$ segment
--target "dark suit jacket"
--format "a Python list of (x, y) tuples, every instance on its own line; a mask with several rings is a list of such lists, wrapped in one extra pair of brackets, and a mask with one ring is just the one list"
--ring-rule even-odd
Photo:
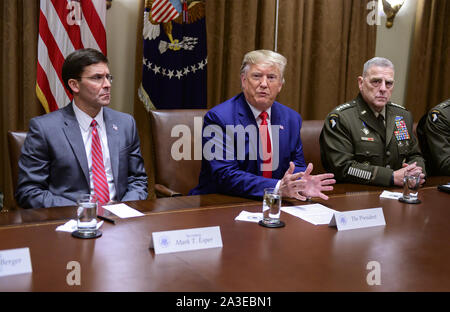
[[(77, 197), (81, 194), (90, 193), (89, 169), (84, 145), (79, 125), (73, 110), (72, 103), (54, 112), (33, 118), (29, 124), (29, 131), (23, 146), (19, 162), (19, 173), (17, 190), (15, 196), (20, 206), (24, 208), (31, 208), (76, 205)], [(147, 178), (140, 150), (140, 143), (135, 122), (132, 116), (104, 107), (103, 112), (107, 136), (117, 201), (142, 200), (147, 198)]]
[[(253, 145), (249, 134), (245, 135), (245, 147), (239, 145), (240, 141), (235, 133), (232, 140), (225, 135), (227, 125), (233, 127), (240, 125), (245, 128), (250, 125), (256, 129), (256, 135), (259, 147), (259, 135), (257, 123), (243, 93), (242, 93), (211, 109), (204, 117), (203, 153), (202, 164), (198, 186), (190, 191), (190, 195), (214, 193), (220, 193), (248, 197), (263, 197), (264, 188), (275, 187), (279, 179), (283, 177), (289, 166), (289, 162), (293, 161), (296, 166), (295, 172), (304, 171), (306, 167), (304, 159), (300, 132), (302, 120), (299, 114), (293, 110), (275, 101), (271, 108), (271, 117), (273, 152), (278, 151), (278, 165), (272, 174), (272, 179), (262, 177), (261, 166), (262, 162), (257, 152), (257, 160), (251, 156)], [(223, 160), (215, 158), (211, 160), (205, 159), (205, 149), (209, 150), (214, 139), (216, 143), (223, 143), (223, 156)], [(222, 142), (216, 136), (212, 139), (204, 134), (208, 126), (212, 129), (220, 129), (225, 136)], [(279, 145), (275, 140), (278, 127)], [(240, 148), (244, 151), (242, 155), (237, 154)], [(227, 158), (227, 152), (232, 155)]]

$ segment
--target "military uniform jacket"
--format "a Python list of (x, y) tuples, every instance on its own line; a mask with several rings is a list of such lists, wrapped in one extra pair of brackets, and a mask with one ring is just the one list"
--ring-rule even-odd
[(401, 106), (390, 102), (386, 103), (386, 129), (382, 128), (368, 105), (359, 94), (355, 100), (336, 107), (326, 118), (320, 137), (321, 159), (325, 169), (335, 174), (336, 181), (390, 186), (392, 182), (393, 171), (402, 168), (403, 162), (410, 163), (417, 162), (417, 165), (422, 167), (425, 174), (424, 161), (419, 149), (418, 142), (413, 134), (413, 121), (412, 114)]
[(418, 125), (417, 130), (421, 149), (425, 158), (427, 172), (438, 175), (450, 175), (450, 98), (448, 100), (436, 106), (423, 116)]

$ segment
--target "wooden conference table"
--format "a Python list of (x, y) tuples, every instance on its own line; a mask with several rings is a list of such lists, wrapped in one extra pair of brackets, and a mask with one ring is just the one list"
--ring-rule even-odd
[[(0, 277), (0, 291), (129, 291), (232, 292), (351, 291), (450, 291), (450, 194), (438, 191), (435, 185), (449, 182), (449, 177), (436, 178), (418, 191), (422, 204), (413, 205), (379, 197), (383, 188), (337, 184), (328, 201), (316, 201), (338, 211), (344, 211), (379, 207), (383, 208), (386, 225), (338, 232), (336, 228), (325, 225), (317, 226), (283, 212), (280, 217), (287, 225), (283, 228), (264, 228), (254, 223), (233, 220), (241, 211), (260, 212), (262, 202), (216, 194), (127, 202), (129, 206), (145, 213), (143, 217), (117, 219), (116, 225), (105, 222), (101, 229), (103, 234), (99, 239), (76, 239), (66, 232), (55, 232), (56, 227), (74, 217), (75, 207), (60, 207), (56, 208), (12, 211), (0, 214), (0, 250), (26, 247), (30, 249), (33, 272), (14, 276)], [(149, 245), (152, 232), (203, 227), (220, 225), (223, 247), (211, 249), (155, 255)], [(81, 267), (81, 286), (69, 286), (65, 280), (70, 271), (66, 267), (70, 261), (78, 261)], [(366, 264), (376, 260), (380, 265), (380, 285), (371, 286), (366, 282), (370, 271)], [(283, 206), (306, 204), (298, 201), (284, 201)]]

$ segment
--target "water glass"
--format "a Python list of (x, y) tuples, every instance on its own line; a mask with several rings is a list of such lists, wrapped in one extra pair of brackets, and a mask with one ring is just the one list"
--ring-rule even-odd
[(283, 222), (280, 221), (281, 206), (282, 198), (280, 193), (277, 189), (273, 188), (264, 188), (263, 206), (262, 208), (263, 212), (263, 216), (262, 225), (271, 226), (275, 227)]
[(421, 172), (419, 171), (406, 171), (404, 176), (403, 183), (403, 197), (400, 198), (402, 202), (410, 203), (411, 204), (420, 203), (420, 200), (418, 198), (418, 190), (420, 186), (420, 178)]
[(90, 236), (95, 234), (97, 229), (97, 206), (98, 202), (96, 196), (88, 194), (82, 194), (77, 201), (77, 228), (80, 235)]

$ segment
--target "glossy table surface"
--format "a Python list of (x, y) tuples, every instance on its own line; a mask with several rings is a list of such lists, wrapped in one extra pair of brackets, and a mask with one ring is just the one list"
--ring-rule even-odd
[[(26, 247), (30, 249), (33, 273), (0, 277), (0, 291), (189, 291), (198, 292), (221, 291), (377, 291), (450, 291), (450, 194), (441, 192), (429, 182), (418, 192), (422, 204), (412, 205), (378, 197), (383, 188), (361, 188), (344, 185), (341, 193), (339, 184), (328, 201), (315, 201), (338, 211), (344, 211), (382, 207), (387, 225), (339, 232), (336, 228), (325, 225), (317, 226), (283, 212), (280, 217), (286, 224), (285, 228), (269, 229), (253, 223), (233, 220), (242, 211), (261, 212), (261, 202), (218, 194), (159, 199), (151, 201), (126, 202), (129, 206), (144, 212), (145, 216), (126, 219), (115, 218), (116, 224), (104, 223), (101, 238), (84, 240), (74, 238), (68, 233), (55, 231), (56, 227), (74, 216), (74, 207), (10, 211), (0, 215), (0, 250)], [(156, 255), (149, 247), (152, 232), (202, 227), (219, 226), (224, 247), (211, 249)], [(69, 272), (66, 265), (72, 261), (80, 262), (81, 269), (81, 286), (69, 286), (65, 280)], [(370, 270), (366, 267), (371, 260), (380, 264), (380, 285), (369, 286), (367, 279)], [(310, 204), (296, 201), (284, 201), (282, 206)], [(437, 184), (447, 182), (448, 177), (443, 177)]]

